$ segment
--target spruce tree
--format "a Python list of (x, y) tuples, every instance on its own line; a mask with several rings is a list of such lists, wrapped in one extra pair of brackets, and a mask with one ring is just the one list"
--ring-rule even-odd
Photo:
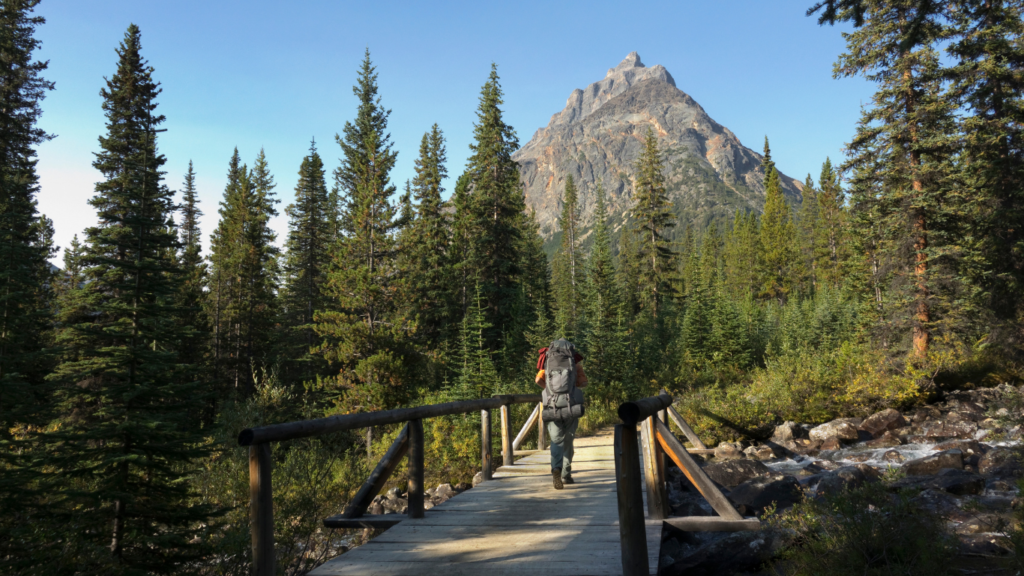
[(725, 237), (723, 253), (724, 275), (723, 288), (733, 300), (745, 300), (756, 295), (759, 287), (757, 281), (757, 265), (758, 243), (760, 223), (756, 214), (737, 211), (730, 229)]
[(456, 363), (458, 370), (453, 396), (457, 400), (467, 400), (487, 397), (493, 394), (498, 375), (492, 357), (492, 353), (487, 346), (485, 334), (490, 327), (487, 322), (485, 305), (480, 289), (475, 289), (473, 302), (462, 321), (456, 351)]
[(295, 191), (295, 201), (285, 209), (289, 219), (289, 231), (285, 246), (286, 255), (283, 267), (284, 281), (282, 296), (283, 356), (286, 362), (285, 381), (297, 383), (312, 379), (323, 371), (320, 357), (310, 354), (317, 341), (313, 326), (314, 312), (325, 307), (324, 287), (333, 244), (330, 199), (326, 186), (324, 165), (313, 140), (310, 145), (309, 154), (302, 159)]
[[(612, 393), (608, 387), (612, 382), (621, 382), (626, 368), (626, 349), (625, 326), (619, 322), (622, 304), (612, 253), (605, 189), (599, 180), (596, 191), (594, 239), (587, 263), (587, 286), (585, 308), (590, 325), (584, 343), (587, 353), (587, 372), (596, 389)], [(607, 397), (603, 399), (610, 401), (619, 399)]]
[(156, 133), (164, 117), (155, 113), (159, 86), (152, 78), (153, 70), (141, 56), (139, 27), (130, 25), (118, 50), (118, 69), (101, 92), (107, 123), (94, 166), (103, 176), (90, 203), (98, 212), (99, 224), (87, 230), (84, 283), (74, 290), (86, 313), (67, 326), (61, 342), (68, 348), (64, 361), (52, 375), (62, 423), (48, 436), (47, 467), (53, 521), (68, 528), (64, 548), (77, 551), (73, 557), (53, 556), (44, 560), (80, 572), (112, 574), (172, 573), (199, 559), (206, 547), (192, 542), (210, 511), (198, 503), (188, 481), (192, 461), (205, 455), (204, 441), (188, 420), (202, 396), (190, 366), (182, 364), (174, 346), (183, 339), (174, 298), (180, 289), (181, 272), (171, 256), (179, 244), (169, 223), (174, 208), (172, 194), (161, 182), (164, 157), (157, 152)]
[(808, 173), (803, 187), (801, 202), (796, 218), (797, 249), (799, 254), (799, 260), (796, 267), (796, 286), (798, 291), (804, 295), (809, 296), (813, 295), (819, 283), (817, 265), (819, 230), (820, 209), (818, 196), (812, 177)]
[[(948, 322), (966, 310), (950, 304), (950, 286), (959, 285), (958, 292), (967, 288), (957, 280), (954, 260), (971, 257), (961, 252), (949, 226), (959, 218), (956, 195), (948, 195), (953, 106), (943, 92), (939, 58), (931, 44), (948, 34), (941, 22), (915, 4), (879, 2), (868, 2), (865, 24), (846, 36), (848, 52), (840, 56), (835, 68), (836, 76), (862, 75), (879, 86), (870, 106), (863, 111), (856, 135), (849, 146), (850, 158), (843, 168), (853, 170), (853, 205), (865, 219), (877, 224), (879, 250), (899, 307), (890, 326), (898, 336), (909, 328), (911, 354), (919, 359), (927, 354), (934, 330), (943, 322)], [(914, 42), (907, 42), (910, 26), (921, 26)], [(960, 294), (961, 304), (971, 301)]]
[(758, 269), (760, 289), (759, 295), (763, 298), (772, 299), (784, 304), (794, 287), (794, 266), (798, 261), (798, 253), (796, 243), (796, 233), (789, 209), (782, 194), (778, 170), (773, 167), (766, 180), (765, 187), (766, 191), (765, 208), (761, 218), (758, 242)]
[(572, 176), (568, 174), (562, 200), (562, 212), (558, 222), (563, 239), (552, 264), (552, 286), (555, 304), (555, 319), (556, 331), (560, 336), (573, 340), (582, 335), (585, 314), (582, 303), (583, 292), (584, 264), (580, 244), (580, 209), (576, 187)]
[(422, 137), (418, 157), (415, 162), (415, 175), (412, 182), (412, 192), (416, 202), (415, 217), (405, 237), (408, 281), (408, 305), (416, 322), (418, 336), (428, 348), (434, 348), (456, 336), (462, 311), (457, 304), (456, 275), (453, 256), (451, 216), (444, 210), (443, 181), (447, 176), (447, 160), (444, 135), (435, 123)]
[(846, 273), (847, 263), (850, 256), (848, 240), (847, 214), (845, 204), (845, 194), (842, 188), (839, 175), (834, 170), (829, 158), (823, 163), (819, 181), (820, 189), (817, 194), (818, 206), (818, 224), (815, 259), (818, 276), (823, 285), (833, 289), (839, 288)]
[[(521, 246), (525, 200), (520, 180), (518, 164), (512, 159), (512, 153), (520, 147), (514, 129), (505, 123), (500, 106), (504, 100), (496, 65), (492, 64), (490, 75), (481, 90), (473, 141), (470, 145), (471, 155), (467, 161), (468, 223), (469, 265), (474, 284), (478, 284), (485, 304), (487, 320), (492, 326), (486, 338), (488, 347), (493, 351), (509, 347), (509, 339), (515, 336), (517, 302), (522, 298), (522, 261), (517, 249)], [(499, 364), (518, 363), (520, 357), (513, 355), (502, 360)]]
[(215, 334), (215, 351), (217, 371), (222, 388), (233, 389), (244, 394), (251, 394), (255, 389), (257, 370), (271, 366), (274, 361), (275, 334), (273, 329), (277, 316), (278, 249), (274, 244), (276, 235), (269, 226), (269, 220), (277, 214), (273, 180), (263, 150), (259, 154), (252, 170), (241, 164), (236, 149), (229, 164), (229, 178), (219, 212), (221, 219), (211, 239), (210, 308)]
[(33, 53), (41, 44), (34, 36), (36, 28), (44, 23), (44, 19), (32, 14), (39, 1), (18, 0), (3, 3), (0, 7), (0, 51), (3, 55), (3, 63), (0, 67), (0, 471), (8, 464), (15, 427), (39, 422), (45, 397), (41, 385), (50, 365), (44, 351), (51, 316), (48, 289), (51, 282), (48, 260), (52, 255), (52, 244), (47, 236), (48, 220), (41, 219), (37, 211), (36, 194), (40, 188), (36, 168), (36, 147), (52, 137), (36, 125), (41, 113), (40, 103), (53, 84), (42, 77), (48, 62), (32, 61)]
[(637, 161), (633, 196), (634, 203), (629, 222), (635, 242), (633, 251), (625, 256), (631, 260), (637, 275), (637, 293), (641, 306), (649, 311), (653, 318), (657, 319), (659, 308), (663, 300), (673, 295), (671, 279), (676, 267), (676, 255), (665, 233), (676, 224), (666, 190), (663, 164), (653, 131), (648, 128), (640, 156)]
[(950, 95), (964, 111), (960, 121), (958, 149), (963, 157), (962, 172), (963, 185), (970, 191), (969, 217), (962, 220), (977, 222), (973, 228), (965, 228), (962, 235), (982, 242), (983, 261), (980, 269), (971, 274), (989, 295), (991, 309), (996, 319), (1013, 322), (1020, 320), (1022, 311), (1020, 294), (1024, 284), (1024, 231), (1020, 223), (1024, 217), (1024, 70), (1024, 6), (1014, 0), (964, 1), (956, 3), (950, 15), (955, 36), (947, 51), (957, 60), (944, 74), (952, 82)]
[[(339, 399), (346, 408), (367, 411), (392, 408), (406, 401), (412, 391), (410, 363), (414, 351), (411, 346), (408, 318), (403, 317), (399, 291), (404, 281), (399, 272), (396, 234), (398, 226), (396, 208), (390, 201), (396, 190), (389, 177), (397, 156), (387, 133), (388, 111), (381, 108), (377, 90), (377, 75), (367, 52), (354, 91), (359, 99), (356, 120), (345, 124), (345, 138), (337, 137), (344, 155), (338, 177), (346, 192), (341, 218), (345, 232), (335, 249), (324, 292), (327, 302), (324, 310), (314, 313), (315, 330), (322, 342), (316, 350), (330, 363), (336, 376), (331, 382), (342, 395)], [(368, 434), (368, 447), (373, 437)]]
[(207, 316), (203, 312), (205, 297), (204, 288), (207, 284), (207, 267), (201, 254), (201, 245), (199, 219), (203, 214), (199, 208), (193, 163), (190, 161), (183, 185), (181, 210), (182, 222), (178, 230), (181, 251), (178, 259), (182, 272), (182, 281), (176, 302), (180, 310), (179, 318), (183, 335), (183, 339), (179, 346), (179, 358), (183, 363), (193, 365), (199, 368), (204, 367), (207, 360), (208, 336), (210, 327)]

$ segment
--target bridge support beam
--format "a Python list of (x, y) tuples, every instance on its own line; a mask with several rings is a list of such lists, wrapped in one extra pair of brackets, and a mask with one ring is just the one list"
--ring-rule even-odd
[(636, 424), (621, 424), (614, 427), (614, 449), (622, 566), (624, 576), (649, 576), (649, 565), (641, 483), (640, 460)]
[(482, 469), (482, 476), (484, 481), (488, 481), (492, 479), (492, 441), (491, 414), (490, 410), (485, 409), (481, 411), (481, 447)]
[(501, 421), (502, 446), (503, 456), (503, 466), (512, 466), (514, 462), (513, 441), (511, 427), (510, 405), (505, 404), (500, 407)]
[(416, 419), (408, 422), (409, 444), (408, 461), (408, 482), (407, 486), (408, 512), (408, 518), (424, 518), (424, 440), (422, 420)]
[(271, 448), (266, 442), (249, 446), (250, 492), (250, 515), (252, 555), (252, 576), (276, 576), (276, 559), (274, 547), (274, 527), (271, 477), (272, 473)]

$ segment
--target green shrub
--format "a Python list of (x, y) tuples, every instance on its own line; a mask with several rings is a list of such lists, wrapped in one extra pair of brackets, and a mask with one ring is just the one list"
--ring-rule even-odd
[(951, 574), (950, 563), (956, 552), (955, 538), (945, 530), (941, 519), (914, 505), (906, 495), (892, 495), (880, 482), (864, 486), (856, 490), (828, 497), (822, 500), (810, 499), (796, 506), (782, 516), (770, 520), (774, 528), (789, 531), (796, 539), (773, 566), (776, 574), (791, 576), (892, 576), (920, 575), (939, 576)]

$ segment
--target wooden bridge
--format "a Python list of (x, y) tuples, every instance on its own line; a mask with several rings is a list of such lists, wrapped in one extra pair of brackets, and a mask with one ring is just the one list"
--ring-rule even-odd
[[(537, 576), (608, 575), (646, 575), (656, 573), (664, 522), (685, 530), (758, 530), (757, 519), (743, 519), (703, 472), (668, 427), (669, 416), (690, 441), (696, 452), (708, 451), (684, 420), (671, 408), (672, 398), (664, 394), (624, 404), (618, 410), (623, 423), (594, 436), (576, 439), (573, 472), (575, 483), (558, 492), (551, 485), (550, 453), (539, 449), (513, 463), (515, 451), (534, 424), (538, 426), (539, 448), (545, 444), (539, 403), (517, 436), (513, 438), (509, 406), (540, 401), (538, 395), (508, 395), (479, 400), (342, 416), (247, 429), (240, 434), (239, 443), (250, 446), (250, 508), (254, 576), (269, 576), (275, 574), (270, 442), (370, 426), (408, 422), (344, 513), (325, 519), (325, 527), (387, 529), (383, 534), (315, 569), (311, 575), (391, 575), (434, 574), (439, 576), (528, 574)], [(424, 511), (422, 418), (470, 412), (481, 410), (481, 458), (484, 483), (428, 511)], [(664, 468), (666, 456), (672, 459), (720, 516), (668, 518)], [(365, 515), (367, 508), (405, 456), (409, 457), (408, 514)], [(490, 411), (500, 409), (503, 465), (491, 474)]]

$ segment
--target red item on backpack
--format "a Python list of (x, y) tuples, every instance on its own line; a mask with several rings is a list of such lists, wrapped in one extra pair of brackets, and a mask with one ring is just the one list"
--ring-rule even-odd
[(539, 355), (537, 366), (537, 370), (541, 370), (544, 369), (548, 347), (544, 347), (538, 351)]

